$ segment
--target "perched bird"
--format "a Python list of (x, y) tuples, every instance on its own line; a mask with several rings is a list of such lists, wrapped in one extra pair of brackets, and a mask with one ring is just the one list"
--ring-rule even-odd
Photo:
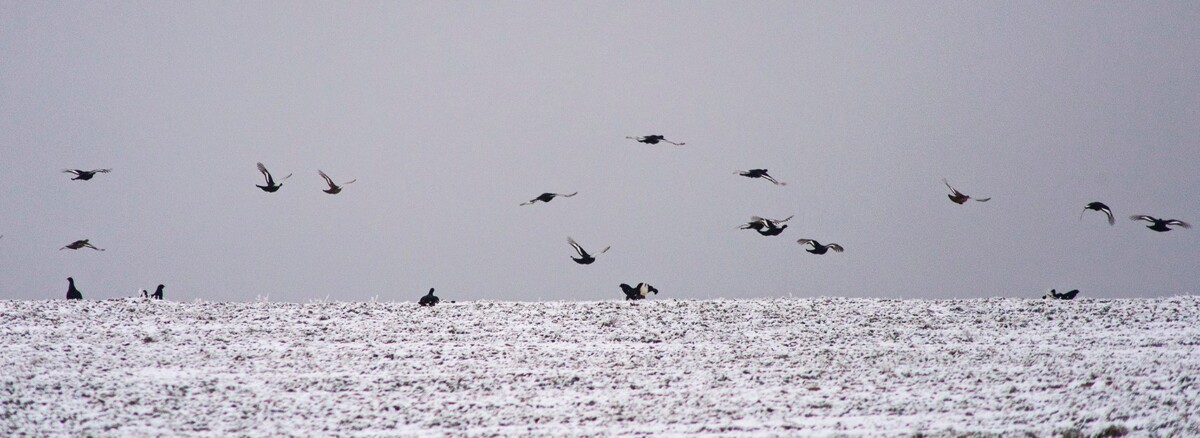
[(149, 299), (150, 298), (148, 292), (144, 289), (140, 289), (141, 297), (145, 299)]
[(111, 172), (111, 169), (95, 169), (90, 171), (77, 169), (65, 169), (61, 172), (66, 173), (72, 173), (76, 175), (71, 180), (89, 180), (93, 178), (96, 173), (107, 173)]
[(776, 185), (784, 186), (788, 183), (778, 181), (768, 174), (768, 169), (751, 169), (744, 171), (736, 171), (735, 174), (743, 176), (750, 178), (762, 178), (767, 180), (771, 182)]
[(686, 144), (681, 142), (680, 143), (676, 143), (666, 139), (663, 135), (647, 135), (649, 136), (636, 137), (628, 136), (625, 138), (635, 140), (642, 143), (649, 144), (657, 144), (660, 142), (664, 142), (678, 146), (682, 146)]
[(152, 294), (152, 298), (159, 300), (163, 300), (164, 298), (164, 286), (165, 285), (162, 284), (158, 285), (156, 291)]
[(1146, 215), (1136, 215), (1129, 217), (1133, 220), (1142, 220), (1152, 222), (1152, 224), (1147, 226), (1149, 229), (1160, 232), (1164, 232), (1172, 230), (1168, 226), (1174, 225), (1183, 228), (1190, 228), (1190, 224), (1176, 219), (1161, 219)]
[(639, 283), (636, 287), (632, 287), (627, 284), (621, 283), (620, 287), (626, 296), (626, 300), (638, 300), (645, 299), (650, 292), (656, 294), (660, 291), (652, 286), (644, 283)]
[[(259, 162), (257, 164), (258, 170), (263, 174), (266, 180), (266, 185), (255, 185), (259, 188), (266, 192), (272, 193), (277, 191), (282, 186), (281, 182), (277, 184), (263, 163)], [(281, 181), (285, 180), (291, 177), (293, 175), (289, 173), (289, 174), (280, 180)]]
[[(329, 186), (329, 189), (323, 190), (325, 193), (332, 194), (337, 194), (342, 191), (342, 187), (334, 183), (329, 176), (324, 173), (323, 171), (319, 170), (320, 175), (326, 182)], [(343, 185), (347, 185), (355, 182), (357, 179), (343, 183)]]
[(67, 292), (66, 299), (71, 300), (82, 300), (83, 298), (81, 293), (76, 287), (73, 278), (68, 277), (69, 287)]
[(82, 239), (71, 243), (59, 249), (61, 250), (66, 249), (70, 249), (75, 250), (83, 248), (90, 248), (99, 251), (103, 251), (105, 250), (96, 247), (89, 243), (89, 239)]
[(419, 306), (433, 306), (439, 303), (440, 299), (434, 295), (434, 288), (431, 288), (427, 295), (422, 296), (419, 301)]
[(751, 221), (738, 227), (740, 229), (752, 229), (756, 231), (761, 235), (766, 236), (774, 236), (780, 234), (789, 226), (785, 224), (781, 226), (778, 225), (791, 219), (794, 215), (778, 220), (764, 218), (756, 216), (752, 216)]
[(954, 202), (958, 204), (963, 204), (970, 199), (974, 199), (979, 202), (987, 202), (992, 198), (973, 198), (958, 191), (949, 185), (947, 180), (943, 178), (943, 183), (951, 190), (952, 194), (948, 195), (949, 199)]
[[(572, 258), (576, 263), (586, 265), (591, 264), (595, 261), (595, 257), (586, 251), (572, 238), (568, 236), (568, 242), (576, 251), (579, 254), (579, 258), (573, 257)], [(607, 246), (597, 254), (602, 254), (609, 250), (611, 246)]]
[(1092, 210), (1099, 211), (1105, 213), (1108, 219), (1110, 226), (1115, 224), (1115, 219), (1112, 213), (1110, 208), (1105, 204), (1101, 202), (1092, 202), (1087, 204), (1081, 212), (1080, 219), (1081, 220), (1084, 213), (1088, 210)]
[(531, 200), (520, 204), (521, 206), (528, 205), (532, 204), (539, 201), (544, 202), (544, 203), (549, 202), (556, 197), (570, 197), (575, 196), (578, 192), (568, 194), (564, 194), (552, 193), (547, 192), (542, 194)]
[(1049, 293), (1043, 296), (1043, 299), (1054, 299), (1071, 300), (1076, 297), (1080, 290), (1072, 290), (1068, 292), (1061, 294), (1057, 293), (1055, 289), (1051, 289)]
[(808, 249), (805, 251), (818, 255), (822, 255), (826, 253), (830, 250), (840, 253), (843, 252), (844, 248), (838, 244), (834, 243), (823, 245), (816, 240), (808, 239), (800, 239), (796, 242), (802, 245), (811, 245), (812, 249)]

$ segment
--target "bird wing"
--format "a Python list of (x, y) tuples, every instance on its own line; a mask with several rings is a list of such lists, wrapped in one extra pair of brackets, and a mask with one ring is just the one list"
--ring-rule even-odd
[(786, 222), (794, 217), (794, 215), (792, 215), (780, 220), (775, 220), (772, 222), (781, 223)]
[(763, 178), (771, 182), (776, 185), (786, 185), (786, 183), (777, 181), (777, 180), (768, 174), (767, 175), (764, 171), (762, 178)]
[(810, 239), (798, 239), (797, 242), (798, 244), (803, 245), (810, 244), (814, 246), (814, 249), (817, 244), (818, 243), (814, 240)]
[(832, 243), (827, 245), (828, 248), (836, 252), (843, 252), (844, 248), (840, 245), (835, 243)]
[(351, 180), (344, 183), (341, 185), (348, 185), (353, 183), (356, 182), (356, 179), (352, 180)]
[(257, 169), (263, 174), (266, 179), (268, 187), (273, 185), (273, 179), (271, 175), (263, 163), (259, 162), (257, 164)]
[(581, 257), (588, 257), (587, 252), (572, 238), (568, 236), (568, 242), (576, 251)]
[(948, 184), (948, 183), (947, 179), (943, 178), (943, 183), (951, 190), (954, 195), (958, 196), (962, 196), (962, 193), (958, 191)]
[(78, 175), (83, 171), (76, 169), (63, 169), (62, 173), (72, 173)]
[(318, 170), (320, 176), (326, 181), (328, 185), (332, 188), (336, 187), (336, 186), (333, 182), (329, 176), (322, 171)]
[(988, 197), (990, 198), (971, 198), (979, 202), (986, 202), (990, 200), (992, 198)]
[(1110, 209), (1106, 206), (1102, 206), (1101, 211), (1106, 214), (1108, 221), (1111, 225), (1115, 225), (1115, 218), (1113, 214)]
[(97, 169), (91, 171), (94, 173), (107, 173), (111, 172), (111, 168), (106, 168), (104, 169)]
[(1187, 223), (1180, 220), (1175, 219), (1172, 219), (1165, 221), (1165, 225), (1175, 225), (1184, 228), (1190, 228), (1190, 224)]
[(558, 196), (566, 197), (570, 197), (574, 196), (578, 194), (578, 192), (572, 192), (574, 193), (566, 194), (555, 194)]
[(1155, 222), (1156, 220), (1155, 218), (1147, 215), (1133, 215), (1129, 217), (1132, 220), (1140, 220), (1150, 222)]
[(611, 247), (612, 246), (607, 246), (597, 254), (602, 254), (608, 251)]

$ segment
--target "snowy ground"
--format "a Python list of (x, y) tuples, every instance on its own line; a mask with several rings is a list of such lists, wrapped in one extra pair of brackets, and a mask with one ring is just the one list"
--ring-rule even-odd
[(91, 435), (150, 436), (173, 435), (547, 435), (956, 435), (971, 432), (1048, 435), (1078, 431), (1088, 435), (1126, 431), (1135, 435), (1200, 436), (1200, 297), (1158, 299), (1050, 301), (1017, 299), (962, 300), (786, 299), (736, 301), (552, 302), (531, 303), (473, 302), (421, 308), (411, 303), (183, 303), (135, 300), (89, 301), (0, 301), (0, 436)]

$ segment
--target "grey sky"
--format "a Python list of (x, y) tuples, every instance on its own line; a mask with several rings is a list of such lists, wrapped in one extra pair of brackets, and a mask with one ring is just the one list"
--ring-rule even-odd
[[(1200, 5), (1195, 2), (777, 2), (360, 2), (0, 2), (0, 155), (4, 167), (0, 209), (0, 299), (62, 299), (70, 275), (89, 299), (129, 296), (164, 282), (172, 300), (416, 300), (431, 286), (446, 300), (620, 299), (619, 283), (651, 282), (668, 298), (740, 298), (786, 296), (944, 297), (1039, 296), (1046, 288), (1081, 289), (1085, 298), (1193, 294), (1200, 288), (1198, 229), (1156, 233), (1127, 218), (1136, 212), (1200, 223)], [(794, 214), (787, 230), (776, 238), (734, 229), (753, 215), (782, 218)], [(593, 266), (575, 265), (567, 235), (591, 250), (613, 245)], [(794, 242), (799, 237), (841, 243), (847, 252), (815, 257)], [(262, 193), (257, 160), (279, 177), (295, 172), (278, 193)], [(961, 191), (993, 201), (956, 206), (946, 198), (943, 176)], [(1084, 203), (1099, 200), (1111, 205), (1119, 221), (1111, 228), (1098, 212), (1078, 217)], [(733, 170), (767, 167), (786, 187), (735, 176)], [(359, 179), (337, 196), (325, 195), (318, 168), (340, 181)], [(623, 137), (659, 133), (688, 146), (641, 145)], [(113, 168), (90, 181), (70, 181), (66, 168)], [(543, 192), (581, 192), (575, 197), (518, 207)], [(106, 252), (57, 250), (84, 237)]]

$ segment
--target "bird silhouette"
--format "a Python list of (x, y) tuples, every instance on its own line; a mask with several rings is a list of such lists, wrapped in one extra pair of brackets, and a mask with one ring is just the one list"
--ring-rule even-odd
[(782, 186), (786, 186), (787, 182), (780, 182), (768, 174), (768, 169), (749, 169), (751, 170), (740, 171), (736, 171), (735, 174), (743, 176), (750, 178), (760, 178), (765, 179), (771, 182), (776, 185)]
[[(326, 182), (329, 186), (329, 188), (323, 191), (329, 194), (337, 194), (342, 191), (342, 187), (334, 183), (328, 175), (323, 172), (324, 171), (319, 170), (319, 174)], [(341, 185), (348, 185), (356, 181), (356, 179), (344, 183)]]
[[(586, 265), (591, 264), (595, 261), (595, 257), (582, 248), (572, 237), (568, 237), (568, 242), (575, 250), (578, 253), (579, 257), (571, 257), (578, 264)], [(611, 246), (607, 246), (596, 254), (602, 254), (609, 250)]]
[(1088, 210), (1092, 210), (1099, 211), (1105, 213), (1108, 219), (1110, 226), (1115, 224), (1115, 219), (1112, 213), (1110, 208), (1105, 204), (1101, 202), (1089, 202), (1084, 208), (1081, 212), (1080, 217), (1081, 221), (1084, 213)]
[(619, 285), (626, 296), (626, 300), (640, 300), (645, 299), (648, 295), (650, 293), (658, 294), (659, 290), (645, 283), (638, 283), (637, 287), (632, 287), (627, 284), (623, 283)]
[(67, 292), (66, 299), (71, 300), (82, 300), (83, 298), (81, 293), (76, 287), (73, 278), (68, 277), (69, 287)]
[(531, 200), (520, 204), (522, 206), (529, 205), (534, 203), (540, 201), (544, 203), (549, 202), (556, 197), (570, 197), (575, 196), (578, 192), (568, 194), (564, 194), (552, 193), (547, 192), (542, 194)]
[(164, 286), (165, 285), (162, 284), (158, 285), (156, 291), (152, 294), (152, 298), (159, 300), (163, 300), (164, 298)]
[[(266, 192), (272, 193), (277, 191), (283, 185), (280, 183), (276, 183), (272, 176), (266, 168), (264, 164), (258, 161), (257, 166), (258, 170), (262, 173), (266, 180), (266, 185), (255, 185), (259, 188)], [(291, 172), (286, 176), (279, 180), (283, 181), (291, 177)]]
[(834, 243), (823, 245), (816, 240), (808, 239), (800, 239), (796, 241), (801, 245), (811, 245), (812, 249), (808, 249), (805, 251), (818, 255), (822, 255), (831, 250), (838, 253), (843, 252), (844, 248), (838, 244)]
[(84, 170), (76, 169), (65, 169), (61, 172), (66, 173), (72, 173), (76, 175), (71, 180), (89, 180), (93, 178), (97, 173), (108, 173), (112, 170), (107, 168), (105, 169)]
[(682, 142), (678, 143), (668, 140), (662, 135), (649, 135), (647, 136), (637, 137), (629, 136), (625, 137), (628, 139), (632, 139), (642, 143), (649, 144), (658, 144), (659, 142), (663, 142), (671, 144), (678, 146), (682, 146), (686, 144)]
[(1171, 230), (1170, 226), (1177, 226), (1183, 228), (1190, 228), (1190, 224), (1176, 219), (1161, 219), (1146, 215), (1136, 215), (1129, 217), (1133, 220), (1143, 220), (1151, 223), (1151, 225), (1147, 225), (1147, 228), (1159, 232), (1166, 232)]
[(96, 247), (89, 243), (89, 239), (82, 239), (71, 243), (59, 249), (61, 250), (66, 249), (70, 249), (75, 250), (83, 248), (90, 248), (99, 251), (103, 251), (105, 250)]
[(947, 180), (943, 178), (943, 183), (951, 190), (952, 194), (948, 195), (949, 199), (954, 202), (958, 204), (964, 204), (968, 200), (973, 199), (979, 202), (987, 202), (992, 198), (973, 198), (960, 192), (949, 185)]
[(1043, 296), (1043, 299), (1054, 299), (1071, 300), (1076, 297), (1080, 290), (1072, 290), (1068, 292), (1061, 294), (1057, 293), (1055, 289), (1051, 289), (1049, 293)]
[(440, 298), (434, 296), (434, 288), (431, 288), (426, 295), (422, 296), (419, 301), (419, 306), (434, 306), (440, 302)]
[(778, 225), (789, 220), (795, 215), (793, 215), (786, 218), (778, 220), (772, 219), (768, 219), (757, 216), (752, 216), (751, 221), (738, 227), (738, 229), (752, 229), (756, 231), (761, 235), (766, 236), (774, 236), (780, 234), (789, 226), (785, 224), (781, 226)]

